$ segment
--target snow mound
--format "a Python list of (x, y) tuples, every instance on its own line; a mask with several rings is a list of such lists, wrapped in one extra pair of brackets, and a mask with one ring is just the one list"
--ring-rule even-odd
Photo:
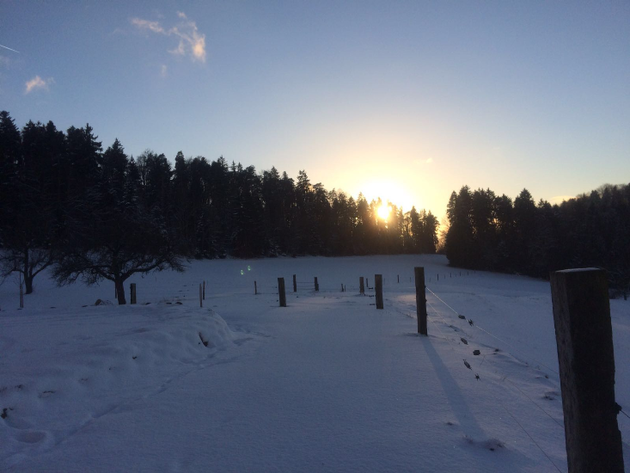
[(172, 381), (209, 366), (217, 353), (240, 342), (224, 320), (212, 310), (175, 305), (158, 304), (139, 306), (116, 306), (100, 305), (61, 311), (53, 309), (26, 311), (0, 316), (3, 328), (0, 334), (0, 370), (3, 374), (0, 384), (0, 464), (8, 467), (33, 454), (51, 448), (105, 414), (124, 409), (126, 405), (164, 392)]

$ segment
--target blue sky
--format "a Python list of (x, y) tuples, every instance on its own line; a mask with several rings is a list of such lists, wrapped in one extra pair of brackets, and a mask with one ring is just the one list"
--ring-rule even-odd
[(464, 185), (487, 188), (514, 198), (524, 187), (537, 199), (555, 200), (595, 189), (603, 183), (630, 183), (630, 3), (626, 1), (601, 2), (371, 1), (125, 1), (0, 1), (0, 109), (8, 110), (21, 128), (28, 120), (52, 121), (61, 129), (90, 123), (106, 148), (118, 136), (128, 153), (136, 156), (148, 148), (173, 160), (179, 149), (188, 157), (224, 158), (265, 170), (274, 166), (294, 177), (304, 168), (313, 182), (322, 182), (327, 189), (338, 188), (356, 197), (359, 192), (403, 205), (429, 209), (442, 217), (450, 193)]

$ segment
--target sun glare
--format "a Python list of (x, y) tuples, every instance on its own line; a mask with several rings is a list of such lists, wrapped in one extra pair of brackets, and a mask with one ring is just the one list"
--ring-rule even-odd
[(384, 205), (377, 210), (380, 218), (387, 219), (392, 210), (384, 202), (390, 202), (400, 208), (405, 212), (411, 210), (412, 205), (418, 205), (413, 200), (404, 183), (399, 181), (384, 179), (375, 179), (361, 182), (358, 186), (358, 191), (362, 192), (364, 196), (369, 202), (373, 199), (381, 198)]
[(378, 217), (382, 219), (383, 220), (387, 220), (389, 217), (391, 210), (389, 206), (383, 204), (378, 207), (377, 211)]

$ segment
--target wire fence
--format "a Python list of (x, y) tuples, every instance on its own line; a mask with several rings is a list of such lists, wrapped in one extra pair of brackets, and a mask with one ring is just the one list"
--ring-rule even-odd
[[(469, 330), (472, 328), (478, 329), (496, 340), (501, 341), (503, 344), (513, 348), (513, 346), (490, 332), (480, 327), (471, 319), (465, 317), (445, 301), (432, 290), (426, 286), (427, 291), (432, 295), (437, 302), (445, 307), (457, 317), (452, 322), (467, 324), (463, 326)], [(510, 380), (504, 372), (500, 379), (510, 385), (514, 390), (520, 394), (522, 399), (532, 405), (546, 416), (550, 418), (559, 429), (564, 433), (564, 428), (563, 421), (559, 420), (539, 404), (515, 383)], [(503, 401), (499, 399), (502, 408), (549, 461), (554, 468), (558, 471), (562, 471), (556, 463), (541, 445), (542, 442), (537, 440), (533, 434), (529, 431), (517, 417), (512, 410), (507, 407)], [(448, 323), (441, 320), (440, 313), (427, 298), (427, 304), (430, 309), (427, 314), (432, 316), (428, 318), (444, 340), (451, 342), (458, 343), (453, 337), (446, 336), (440, 326), (440, 321), (444, 324)], [(486, 356), (483, 356), (478, 366), (477, 364), (475, 370), (466, 357), (463, 360), (464, 367), (474, 373), (475, 379), (480, 380), (479, 370), (486, 360)], [(481, 355), (480, 349), (473, 349), (467, 338), (459, 337), (459, 341), (471, 350), (474, 357)], [(457, 333), (465, 333), (464, 329), (459, 328)], [(500, 371), (497, 365), (493, 366), (495, 372)], [(539, 362), (540, 365), (545, 366), (557, 374), (556, 371)], [(446, 325), (452, 327), (452, 323)]]

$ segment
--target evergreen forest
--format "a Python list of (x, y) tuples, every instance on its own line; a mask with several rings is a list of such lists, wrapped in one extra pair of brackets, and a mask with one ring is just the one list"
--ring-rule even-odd
[(135, 158), (128, 156), (118, 139), (105, 150), (90, 126), (60, 131), (51, 120), (47, 124), (28, 122), (20, 131), (7, 111), (0, 112), (0, 240), (3, 276), (17, 271), (23, 276), (27, 293), (32, 292), (33, 277), (50, 265), (59, 283), (68, 283), (80, 278), (91, 284), (106, 278), (116, 284), (121, 304), (125, 301), (123, 282), (133, 274), (169, 268), (181, 271), (184, 258), (222, 258), (228, 256), (243, 258), (289, 255), (321, 255), (328, 256), (415, 253), (436, 253), (438, 220), (431, 212), (411, 210), (405, 214), (392, 203), (387, 221), (378, 217), (377, 210), (383, 203), (379, 200), (369, 202), (360, 194), (356, 200), (340, 191), (327, 191), (321, 183), (312, 184), (306, 172), (301, 170), (295, 180), (273, 168), (259, 173), (252, 165), (248, 167), (220, 158), (212, 162), (203, 157), (187, 158), (179, 151), (172, 165), (165, 155), (147, 150)]
[(630, 289), (630, 185), (604, 185), (596, 190), (553, 206), (542, 199), (536, 204), (529, 190), (525, 189), (513, 200), (504, 195), (498, 196), (492, 191), (480, 189), (472, 191), (466, 186), (451, 194), (447, 207), (448, 228), (445, 232), (445, 251), (451, 265), (468, 268), (521, 274), (548, 279), (550, 271), (572, 268), (597, 267), (607, 269), (610, 287), (626, 296)]
[(429, 211), (412, 209), (405, 213), (391, 203), (388, 220), (377, 217), (381, 199), (368, 201), (360, 194), (356, 200), (342, 191), (326, 190), (321, 183), (312, 184), (304, 170), (294, 179), (274, 168), (258, 172), (254, 167), (228, 162), (222, 157), (210, 162), (204, 157), (187, 158), (179, 151), (172, 165), (165, 155), (148, 150), (135, 158), (127, 155), (118, 139), (105, 150), (89, 124), (81, 128), (71, 127), (65, 131), (58, 130), (51, 120), (46, 124), (29, 122), (20, 130), (6, 110), (0, 114), (0, 278), (16, 272), (23, 278), (26, 294), (32, 292), (35, 275), (50, 266), (59, 284), (71, 283), (80, 278), (90, 284), (106, 278), (116, 284), (119, 303), (126, 303), (123, 282), (133, 274), (165, 269), (184, 270), (183, 261), (188, 258), (261, 257), (312, 255), (335, 256), (379, 254), (430, 253), (443, 250), (452, 266), (512, 273), (547, 278), (552, 270), (579, 267), (602, 267), (608, 271), (611, 287), (626, 295), (630, 288), (630, 185), (608, 185), (555, 206), (541, 200), (537, 204), (526, 188), (514, 199), (483, 189), (473, 191), (466, 186), (451, 194), (447, 207), (448, 222), (438, 245), (438, 219)]

